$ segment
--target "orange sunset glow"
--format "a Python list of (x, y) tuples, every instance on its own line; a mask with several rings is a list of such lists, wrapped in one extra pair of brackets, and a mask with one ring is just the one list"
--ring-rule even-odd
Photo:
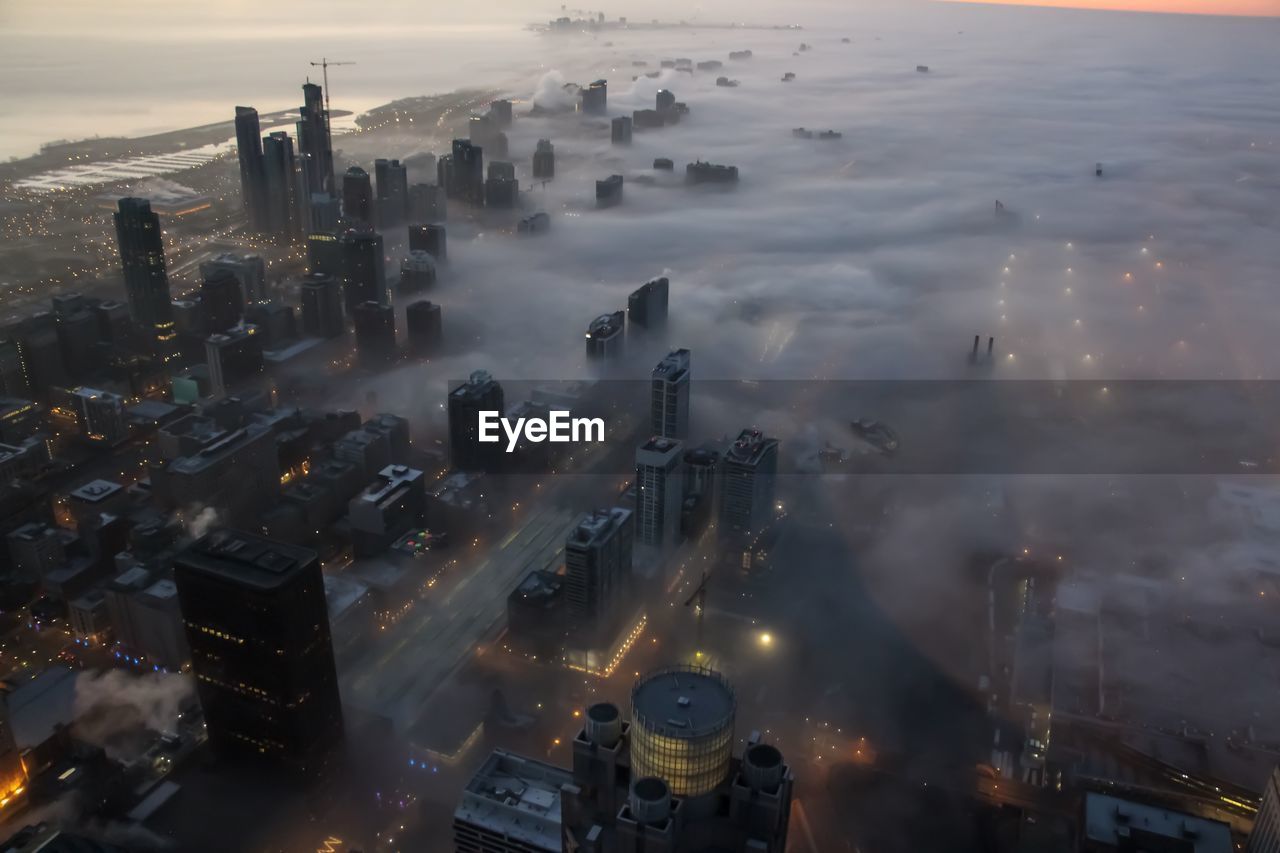
[(1280, 0), (945, 0), (949, 2), (978, 2), (995, 4), (1103, 10), (1208, 15), (1257, 16), (1261, 17), (1280, 16)]

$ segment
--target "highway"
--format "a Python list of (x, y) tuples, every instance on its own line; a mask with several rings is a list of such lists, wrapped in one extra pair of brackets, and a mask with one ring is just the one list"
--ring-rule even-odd
[(427, 700), (504, 617), (507, 596), (529, 569), (554, 567), (576, 514), (568, 510), (544, 506), (534, 512), (476, 566), (463, 574), (451, 588), (441, 589), (430, 599), (419, 603), (409, 615), (393, 625), (367, 658), (344, 674), (342, 688), (345, 701), (367, 710), (390, 717), (398, 732), (408, 731), (418, 719)]

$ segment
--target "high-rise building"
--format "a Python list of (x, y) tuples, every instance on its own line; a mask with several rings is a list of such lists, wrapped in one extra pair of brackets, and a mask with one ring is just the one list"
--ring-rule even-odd
[(264, 259), (256, 254), (242, 255), (231, 253), (222, 253), (210, 260), (201, 262), (199, 267), (202, 277), (207, 279), (214, 270), (224, 269), (233, 273), (239, 281), (244, 299), (250, 302), (268, 298), (266, 279), (266, 267)]
[(381, 158), (375, 161), (376, 197), (379, 228), (386, 228), (401, 224), (405, 219), (409, 198), (409, 192), (407, 168), (397, 159), (388, 160)]
[(596, 181), (596, 202), (598, 207), (603, 208), (615, 206), (621, 203), (623, 196), (624, 177), (619, 174), (614, 174), (605, 179)]
[(258, 112), (252, 107), (236, 106), (235, 111), (235, 127), (240, 174), (243, 206), (250, 229), (255, 232), (262, 232), (266, 225), (266, 192), (265, 173), (260, 125)]
[(212, 397), (225, 397), (229, 390), (239, 384), (253, 379), (261, 374), (264, 366), (263, 346), (256, 327), (250, 324), (243, 324), (209, 336), (205, 342), (205, 351)]
[(682, 348), (671, 352), (653, 369), (651, 379), (650, 431), (654, 435), (666, 438), (685, 440), (689, 434), (689, 421), (691, 358), (690, 350)]
[(259, 757), (310, 774), (323, 766), (343, 735), (343, 720), (322, 575), (316, 553), (249, 533), (222, 528), (211, 532), (180, 552), (174, 561), (175, 579), (195, 676), (210, 743), (218, 753)]
[(343, 276), (343, 251), (342, 234), (337, 232), (320, 231), (307, 234), (308, 272), (333, 275), (341, 280)]
[(437, 165), (439, 184), (444, 187), (448, 198), (465, 202), (478, 207), (484, 205), (484, 183), (483, 148), (467, 139), (454, 139), (452, 145), (451, 153), (440, 158)]
[(151, 465), (152, 498), (160, 508), (190, 511), (195, 507), (211, 507), (223, 518), (234, 524), (256, 525), (260, 523), (262, 511), (274, 504), (280, 489), (280, 470), (274, 430), (265, 424), (252, 422), (237, 428), (224, 428), (206, 417), (190, 416), (167, 426), (160, 434), (161, 446), (175, 441), (178, 445), (165, 459)]
[(662, 112), (673, 109), (675, 104), (675, 96), (673, 92), (667, 89), (659, 89), (656, 95), (656, 107), (657, 111)]
[(472, 373), (467, 382), (460, 384), (449, 393), (448, 412), (451, 464), (455, 468), (467, 471), (497, 471), (503, 454), (500, 444), (479, 442), (479, 415), (481, 411), (505, 412), (502, 386), (486, 371), (479, 370)]
[(341, 222), (341, 204), (339, 199), (334, 195), (324, 192), (318, 192), (309, 194), (307, 202), (307, 214), (303, 220), (304, 227), (312, 232), (335, 232), (339, 230)]
[(677, 543), (680, 537), (680, 520), (683, 501), (683, 478), (682, 471), (683, 445), (677, 440), (654, 435), (636, 451), (636, 500), (635, 521), (637, 542), (662, 550)]
[[(750, 428), (743, 430), (723, 457), (720, 488), (719, 533), (727, 554), (746, 553), (751, 547), (755, 539), (775, 516), (774, 499), (778, 457), (778, 441), (764, 436), (759, 429)], [(750, 563), (744, 562), (745, 569)]]
[(422, 471), (402, 465), (387, 465), (370, 484), (349, 501), (348, 508), (348, 520), (351, 531), (353, 550), (356, 557), (374, 556), (384, 551), (403, 534), (421, 524), (426, 505), (425, 481)]
[(407, 216), (408, 221), (412, 223), (440, 222), (447, 218), (447, 204), (445, 192), (439, 184), (418, 183), (409, 187), (409, 194)]
[(282, 243), (289, 243), (299, 238), (302, 232), (303, 216), (302, 194), (292, 138), (282, 130), (270, 134), (263, 140), (264, 192), (264, 217), (262, 231)]
[(539, 139), (537, 144), (532, 163), (532, 174), (534, 179), (548, 180), (554, 178), (555, 172), (555, 160), (554, 147), (550, 139)]
[(508, 138), (498, 125), (491, 120), (489, 116), (474, 115), (469, 118), (468, 131), (468, 137), (471, 143), (482, 148), (492, 158), (507, 158), (509, 150), (509, 143)]
[(619, 311), (608, 314), (600, 315), (591, 322), (586, 333), (586, 352), (589, 359), (610, 359), (621, 355), (624, 340), (625, 320), (625, 312)]
[(507, 99), (499, 99), (491, 102), (489, 108), (487, 115), (491, 123), (498, 127), (506, 127), (511, 125), (513, 120), (513, 106), (511, 101)]
[(440, 305), (427, 300), (410, 303), (406, 310), (406, 319), (409, 347), (412, 353), (419, 356), (433, 353), (439, 346), (442, 339), (442, 318)]
[(580, 91), (581, 103), (581, 112), (588, 114), (604, 114), (607, 110), (607, 81), (602, 79), (591, 83)]
[(394, 362), (397, 354), (394, 310), (392, 306), (383, 302), (367, 301), (356, 306), (352, 314), (356, 338), (357, 356), (361, 366), (370, 369), (385, 367)]
[(485, 183), (485, 203), (487, 207), (502, 209), (512, 208), (516, 205), (519, 192), (519, 186), (516, 178), (513, 164), (505, 161), (491, 161), (488, 170), (488, 177)]
[(321, 193), (335, 195), (332, 150), (327, 111), (321, 86), (308, 82), (303, 86), (304, 104), (300, 110), (300, 119), (297, 124), (298, 152), (304, 179), (303, 183), (308, 197)]
[(349, 315), (359, 303), (370, 301), (384, 303), (388, 301), (385, 271), (385, 260), (382, 236), (376, 232), (355, 230), (349, 230), (343, 236), (341, 242), (341, 269), (344, 305)]
[(628, 319), (631, 324), (647, 328), (654, 328), (664, 325), (667, 319), (668, 309), (669, 279), (665, 277), (658, 277), (647, 282), (628, 296)]
[(399, 291), (404, 292), (411, 292), (430, 288), (436, 281), (436, 266), (434, 258), (427, 251), (411, 250), (401, 263), (400, 270)]
[(349, 225), (373, 227), (375, 214), (375, 204), (372, 184), (368, 173), (359, 166), (350, 166), (343, 177), (343, 218)]
[(165, 262), (163, 240), (158, 217), (152, 210), (147, 199), (121, 198), (114, 216), (114, 221), (123, 269), (127, 301), (134, 321), (154, 343), (157, 354), (168, 360), (176, 353), (176, 337), (171, 316), (171, 297)]
[(576, 630), (590, 635), (610, 629), (622, 600), (628, 593), (631, 576), (634, 533), (634, 520), (631, 510), (616, 507), (587, 513), (570, 532), (565, 542), (565, 587), (568, 612)]
[(633, 136), (633, 122), (631, 116), (619, 116), (612, 119), (611, 124), (611, 142), (615, 145), (627, 145), (631, 144)]
[(209, 333), (223, 333), (240, 323), (244, 315), (245, 301), (240, 282), (235, 274), (224, 267), (214, 266), (204, 273), (204, 279), (201, 285), (201, 300), (204, 310), (206, 328)]
[(408, 231), (409, 247), (411, 251), (424, 251), (431, 255), (437, 263), (443, 263), (447, 258), (446, 227), (442, 224), (435, 224), (410, 225)]
[(699, 448), (685, 452), (683, 460), (683, 480), (681, 520), (681, 536), (686, 539), (697, 539), (707, 527), (714, 513), (716, 473), (720, 463), (720, 454), (711, 448)]
[(1249, 837), (1246, 853), (1280, 853), (1280, 766), (1268, 777), (1252, 831)]
[(454, 850), (458, 853), (559, 853), (566, 848), (562, 836), (561, 815), (562, 788), (573, 785), (573, 776), (569, 771), (540, 761), (497, 749), (479, 769), (464, 790), (454, 814), (453, 826)]
[(300, 286), (303, 334), (313, 337), (332, 338), (342, 335), (345, 331), (340, 282), (333, 276), (322, 273), (311, 273), (304, 277)]

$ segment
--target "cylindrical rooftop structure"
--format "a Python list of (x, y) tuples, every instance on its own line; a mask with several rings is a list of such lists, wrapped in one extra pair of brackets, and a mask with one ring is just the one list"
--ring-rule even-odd
[(748, 748), (744, 754), (741, 770), (748, 785), (754, 790), (774, 791), (782, 780), (784, 767), (782, 755), (776, 747), (763, 743), (757, 743)]
[(727, 779), (732, 756), (736, 699), (733, 689), (720, 674), (708, 669), (689, 667), (673, 667), (655, 672), (638, 681), (632, 689), (632, 725), (630, 737), (630, 752), (633, 777), (657, 777), (666, 782), (672, 794), (686, 798), (711, 792)]
[(667, 820), (671, 812), (671, 793), (669, 787), (662, 779), (654, 777), (644, 777), (636, 780), (633, 784), (629, 799), (632, 815), (637, 822), (642, 824), (657, 825)]
[(608, 748), (613, 747), (620, 739), (622, 726), (621, 715), (616, 705), (606, 702), (592, 704), (587, 710), (586, 729), (587, 738), (593, 743)]

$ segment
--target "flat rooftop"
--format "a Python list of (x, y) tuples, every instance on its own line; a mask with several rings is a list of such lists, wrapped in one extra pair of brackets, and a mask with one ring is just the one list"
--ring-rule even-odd
[(497, 749), (486, 761), (465, 788), (455, 814), (455, 821), (479, 827), (540, 849), (558, 849), (562, 844), (560, 814), (560, 787), (573, 782), (572, 774), (565, 769)]
[(188, 571), (195, 571), (246, 585), (267, 589), (278, 587), (308, 565), (316, 562), (317, 556), (312, 550), (274, 541), (254, 534), (224, 528), (213, 531), (191, 545), (179, 555), (176, 564)]
[(672, 737), (690, 737), (720, 728), (727, 723), (731, 726), (736, 710), (736, 697), (728, 682), (718, 673), (708, 670), (673, 668), (654, 673), (638, 681), (633, 688), (631, 696), (633, 717), (638, 721), (643, 716), (647, 728), (660, 730)]
[(1122, 845), (1134, 845), (1133, 849), (1167, 850), (1176, 853), (1233, 853), (1230, 829), (1227, 824), (1097, 793), (1087, 793), (1085, 803), (1084, 840), (1113, 846), (1117, 849), (1130, 849)]

